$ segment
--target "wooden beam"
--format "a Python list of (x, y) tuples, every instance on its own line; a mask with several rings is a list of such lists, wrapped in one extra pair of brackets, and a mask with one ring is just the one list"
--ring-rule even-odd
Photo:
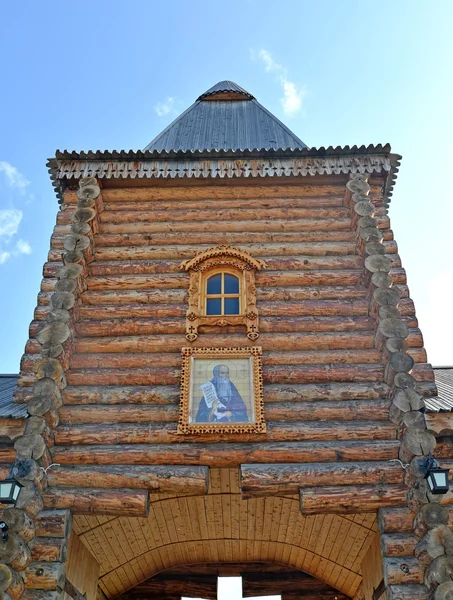
[[(403, 483), (404, 471), (398, 464), (387, 462), (351, 462), (349, 463), (321, 463), (278, 465), (255, 465), (251, 464), (241, 465), (241, 489), (243, 497), (263, 497), (298, 493), (300, 488), (309, 488), (325, 486), (345, 486), (370, 484), (382, 482), (388, 484)], [(305, 498), (305, 490), (301, 489), (302, 498)]]
[[(361, 441), (260, 443), (186, 443), (162, 445), (154, 445), (150, 444), (97, 446), (55, 446), (52, 450), (53, 461), (62, 464), (147, 464), (162, 465), (171, 464), (228, 467), (247, 463), (270, 462), (276, 463), (303, 462), (336, 462), (365, 460), (386, 460), (397, 458), (400, 442), (396, 440), (384, 440), (374, 441)], [(66, 508), (66, 506), (48, 506), (46, 508)]]
[(60, 487), (64, 486), (88, 488), (114, 488), (146, 489), (154, 493), (171, 493), (187, 495), (202, 495), (207, 492), (208, 480), (208, 467), (186, 466), (130, 466), (113, 465), (109, 466), (76, 466), (68, 468), (55, 466), (47, 472), (48, 484), (52, 487)]
[(48, 487), (43, 493), (44, 509), (65, 509), (70, 508), (74, 514), (92, 514), (126, 516), (147, 517), (149, 510), (149, 502), (148, 491), (142, 490), (118, 489), (108, 489), (64, 488)]
[(385, 506), (403, 506), (406, 502), (407, 487), (403, 484), (395, 485), (374, 485), (326, 487), (319, 487), (300, 490), (300, 506), (302, 514), (334, 513), (339, 514), (348, 514), (373, 511)]

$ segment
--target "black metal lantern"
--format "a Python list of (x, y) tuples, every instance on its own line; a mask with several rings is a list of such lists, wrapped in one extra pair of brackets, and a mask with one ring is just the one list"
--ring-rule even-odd
[(20, 491), (23, 485), (13, 478), (9, 478), (0, 482), (0, 503), (6, 504), (10, 504), (15, 505), (18, 499)]
[(429, 454), (426, 459), (421, 459), (419, 462), (420, 468), (423, 473), (432, 494), (446, 494), (449, 490), (449, 481), (448, 479), (449, 469), (444, 469), (440, 468), (439, 462), (435, 459), (433, 455)]

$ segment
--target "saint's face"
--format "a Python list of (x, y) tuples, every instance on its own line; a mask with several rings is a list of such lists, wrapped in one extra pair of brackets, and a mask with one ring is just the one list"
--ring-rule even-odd
[(228, 367), (224, 366), (220, 366), (218, 372), (218, 378), (224, 380), (230, 379), (229, 378), (229, 371)]

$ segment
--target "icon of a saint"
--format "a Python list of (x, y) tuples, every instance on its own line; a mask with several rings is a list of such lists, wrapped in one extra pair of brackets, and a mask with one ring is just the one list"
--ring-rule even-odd
[(225, 365), (216, 365), (213, 370), (213, 377), (210, 381), (198, 386), (203, 394), (196, 417), (196, 423), (210, 423), (249, 422), (246, 406), (236, 386), (230, 381), (229, 372), (229, 368)]

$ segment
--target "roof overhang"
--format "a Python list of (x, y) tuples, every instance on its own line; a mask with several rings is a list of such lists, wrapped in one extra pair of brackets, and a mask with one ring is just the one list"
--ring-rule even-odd
[(390, 145), (337, 147), (290, 150), (262, 150), (193, 152), (119, 151), (61, 152), (57, 150), (55, 158), (49, 159), (47, 166), (58, 196), (61, 201), (64, 190), (74, 182), (84, 177), (91, 176), (101, 179), (113, 180), (136, 179), (140, 180), (204, 178), (204, 179), (235, 178), (298, 177), (347, 174), (356, 173), (381, 174), (385, 176), (384, 193), (385, 203), (389, 202), (400, 165), (401, 156), (391, 153)]

